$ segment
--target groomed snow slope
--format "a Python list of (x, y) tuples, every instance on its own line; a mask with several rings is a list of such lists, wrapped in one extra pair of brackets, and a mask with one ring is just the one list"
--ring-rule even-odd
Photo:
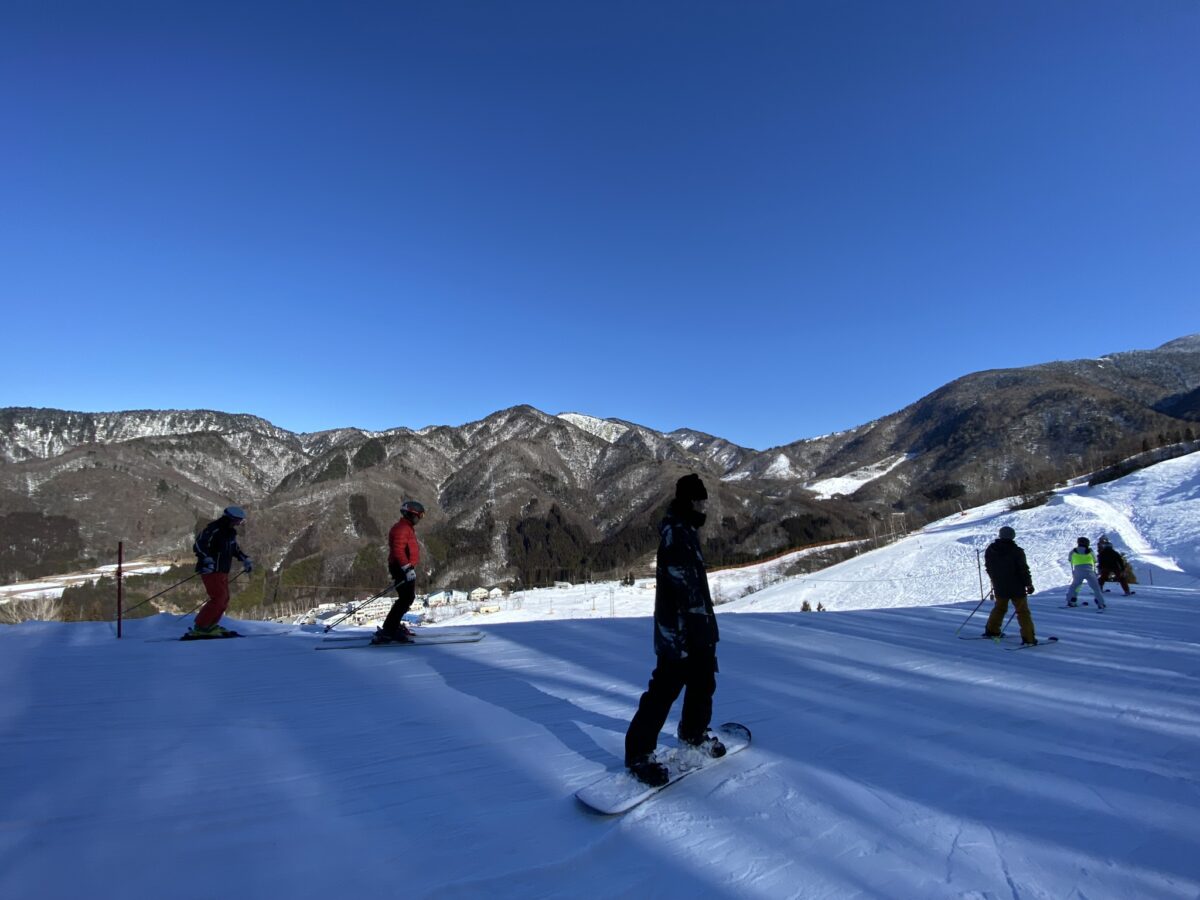
[[(181, 633), (184, 624), (166, 615), (130, 623), (120, 642), (106, 623), (0, 626), (0, 896), (45, 898), (632, 897), (1158, 898), (1200, 895), (1200, 590), (1196, 586), (1196, 462), (1175, 461), (1101, 489), (1070, 489), (1048, 507), (1019, 513), (979, 511), (910, 539), (934, 555), (922, 600), (940, 605), (818, 613), (754, 611), (723, 616), (715, 720), (740, 720), (755, 732), (751, 749), (674, 787), (621, 818), (592, 816), (573, 800), (573, 791), (621, 763), (623, 733), (652, 666), (650, 622), (644, 618), (590, 618), (493, 624), (481, 643), (313, 653), (319, 635), (254, 622), (243, 627), (276, 635), (213, 643), (145, 642)], [(973, 548), (1003, 522), (1012, 522), (1035, 565), (1040, 592), (1032, 599), (1039, 635), (1059, 635), (1059, 644), (1011, 652), (1016, 643), (955, 639), (981, 630), (981, 614), (962, 625), (978, 601)], [(1132, 548), (1126, 519), (1145, 542), (1136, 597), (1109, 594), (1110, 610), (1060, 608), (1065, 580), (1055, 559), (1094, 516), (1112, 508), (1126, 516), (1103, 524)], [(922, 559), (904, 542), (853, 561), (880, 579)], [(954, 547), (971, 576), (964, 585), (942, 554)], [(747, 605), (787, 586), (779, 584), (730, 605)]]

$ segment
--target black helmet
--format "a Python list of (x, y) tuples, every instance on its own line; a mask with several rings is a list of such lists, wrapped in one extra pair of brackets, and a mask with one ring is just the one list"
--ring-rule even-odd
[(699, 476), (693, 473), (682, 477), (676, 482), (675, 495), (676, 499), (684, 501), (707, 500), (708, 494), (705, 486)]
[(1078, 537), (1078, 543), (1080, 546), (1089, 547), (1091, 543), (1087, 537)]
[(401, 512), (405, 514), (409, 514), (418, 519), (424, 516), (425, 512), (425, 507), (419, 502), (415, 500), (405, 500), (401, 506)]
[(1015, 538), (1015, 530), (1009, 526), (1002, 526), (999, 530), (998, 534), (999, 538), (1004, 539), (1011, 540)]

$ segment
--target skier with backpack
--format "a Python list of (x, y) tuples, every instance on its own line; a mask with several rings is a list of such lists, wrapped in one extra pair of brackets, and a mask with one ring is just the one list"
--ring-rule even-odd
[(716, 650), (719, 634), (697, 530), (706, 522), (707, 490), (698, 475), (690, 474), (677, 480), (675, 495), (659, 527), (660, 539), (657, 555), (654, 624), (655, 668), (625, 738), (625, 765), (637, 779), (655, 788), (669, 782), (669, 768), (654, 757), (657, 738), (677, 697), (684, 691), (683, 711), (677, 735), (680, 741), (715, 759), (726, 755), (725, 745), (709, 731), (718, 668)]
[(226, 629), (218, 624), (228, 607), (230, 599), (229, 584), (229, 572), (236, 557), (242, 564), (243, 571), (248, 574), (252, 572), (253, 566), (251, 558), (242, 552), (237, 542), (237, 528), (245, 523), (246, 513), (240, 506), (228, 506), (218, 519), (211, 522), (198, 534), (192, 549), (197, 556), (196, 571), (200, 575), (209, 599), (196, 615), (192, 629), (184, 636), (188, 639), (200, 639), (237, 637), (237, 632)]

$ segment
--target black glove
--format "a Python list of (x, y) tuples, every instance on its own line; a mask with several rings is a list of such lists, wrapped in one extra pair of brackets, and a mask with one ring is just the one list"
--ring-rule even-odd
[(246, 575), (252, 573), (253, 567), (252, 558), (246, 556), (242, 558), (243, 571)]
[(1027, 595), (1031, 595), (1036, 591), (1032, 585), (1027, 585), (1025, 589)]
[(402, 571), (407, 582), (414, 582), (416, 578), (415, 568), (410, 564), (402, 567)]

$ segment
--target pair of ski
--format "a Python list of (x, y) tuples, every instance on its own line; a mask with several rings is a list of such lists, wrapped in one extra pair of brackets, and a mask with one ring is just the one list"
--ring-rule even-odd
[[(1003, 649), (1011, 651), (1047, 646), (1058, 642), (1056, 635), (1043, 638), (1039, 638), (1037, 644), (1027, 644), (1023, 643), (1015, 646), (1007, 646)], [(1000, 643), (1006, 635), (1002, 634), (997, 636), (987, 635), (960, 635), (958, 639), (965, 640), (991, 640), (996, 643)]]
[(475, 629), (455, 628), (419, 629), (410, 634), (410, 640), (376, 644), (371, 642), (373, 635), (339, 635), (325, 638), (314, 648), (318, 650), (332, 650), (364, 648), (368, 647), (380, 649), (428, 645), (478, 642), (485, 636), (483, 632)]

